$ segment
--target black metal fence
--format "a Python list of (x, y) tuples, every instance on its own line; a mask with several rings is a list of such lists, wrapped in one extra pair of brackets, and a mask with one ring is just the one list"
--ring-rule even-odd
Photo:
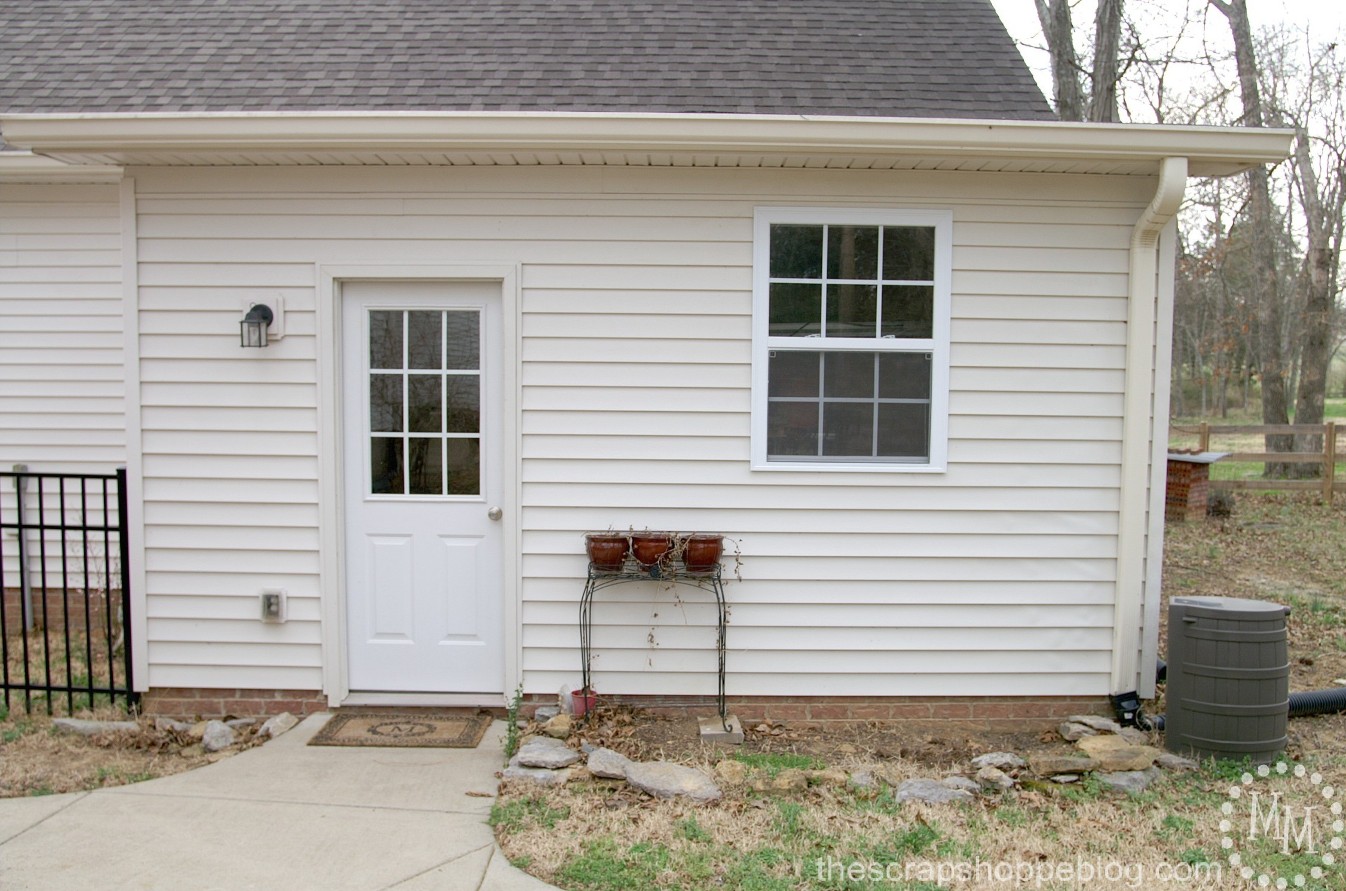
[(133, 705), (129, 596), (126, 469), (110, 474), (30, 473), (21, 465), (0, 473), (0, 670), (5, 710), (13, 708), (20, 696), (26, 712), (42, 706), (49, 714), (61, 707), (66, 713), (123, 700)]

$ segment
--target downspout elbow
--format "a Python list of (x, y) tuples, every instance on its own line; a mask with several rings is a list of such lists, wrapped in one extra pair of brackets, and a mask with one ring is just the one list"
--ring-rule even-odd
[[(1188, 175), (1188, 160), (1184, 157), (1167, 157), (1161, 162), (1158, 185), (1151, 201), (1133, 228), (1131, 244), (1133, 250), (1157, 245), (1158, 238), (1163, 229), (1176, 214), (1181, 205)], [(1133, 280), (1132, 289), (1134, 294), (1137, 283)]]

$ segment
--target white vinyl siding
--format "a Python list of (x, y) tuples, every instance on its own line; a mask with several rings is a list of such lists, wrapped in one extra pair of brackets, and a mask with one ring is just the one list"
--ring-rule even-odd
[(0, 465), (5, 471), (22, 462), (34, 471), (109, 472), (126, 460), (119, 197), (116, 185), (48, 185), (0, 183)]
[[(1105, 695), (1108, 691), (1119, 476), (1129, 228), (1149, 197), (1149, 181), (1060, 176), (803, 170), (539, 168), (137, 170), (147, 586), (151, 686), (319, 688), (323, 676), (319, 600), (339, 593), (319, 586), (319, 475), (336, 464), (318, 451), (316, 332), (317, 264), (521, 264), (521, 657), (526, 691), (546, 693), (579, 681), (577, 607), (585, 569), (582, 532), (611, 526), (724, 532), (742, 549), (742, 581), (729, 581), (728, 690), (731, 695)], [(853, 472), (754, 474), (750, 467), (753, 208), (774, 203), (789, 206), (945, 209), (953, 216), (947, 471), (936, 476)], [(601, 693), (713, 694), (713, 610), (699, 593), (637, 584), (600, 592), (594, 614), (595, 684)], [(240, 350), (236, 326), (247, 301), (280, 294), (286, 305), (286, 338), (264, 350)], [(270, 627), (253, 619), (261, 587), (288, 589), (291, 621)]]

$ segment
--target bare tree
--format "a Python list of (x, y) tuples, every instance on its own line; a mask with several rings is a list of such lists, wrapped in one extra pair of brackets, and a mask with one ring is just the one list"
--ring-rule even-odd
[(1095, 22), (1095, 34), (1088, 119), (1097, 122), (1115, 122), (1119, 120), (1118, 109), (1118, 86), (1120, 79), (1119, 61), (1122, 18), (1122, 0), (1098, 0)]
[[(1247, 172), (1248, 188), (1247, 226), (1249, 231), (1258, 311), (1258, 347), (1261, 383), (1262, 420), (1266, 425), (1283, 425), (1289, 422), (1284, 353), (1281, 337), (1283, 317), (1276, 257), (1277, 226), (1271, 198), (1269, 171), (1257, 165)], [(1227, 18), (1232, 34), (1243, 109), (1242, 122), (1245, 126), (1262, 127), (1267, 123), (1262, 104), (1257, 63), (1246, 7), (1246, 0), (1209, 0), (1210, 4)], [(1266, 451), (1291, 451), (1294, 437), (1269, 434), (1265, 437)], [(1284, 463), (1267, 463), (1266, 476), (1285, 477), (1290, 466)]]
[(1068, 121), (1084, 121), (1085, 103), (1080, 76), (1082, 72), (1075, 49), (1074, 26), (1068, 0), (1035, 0), (1037, 12), (1052, 63), (1053, 91), (1058, 117)]

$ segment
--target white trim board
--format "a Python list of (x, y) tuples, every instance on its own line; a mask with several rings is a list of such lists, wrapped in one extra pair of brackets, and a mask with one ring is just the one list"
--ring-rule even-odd
[[(344, 585), (342, 483), (343, 452), (340, 391), (341, 358), (340, 285), (345, 280), (382, 281), (497, 281), (501, 288), (504, 356), (503, 369), (503, 431), (502, 440), (504, 564), (502, 568), (505, 678), (506, 691), (520, 684), (521, 646), (519, 595), (520, 564), (519, 427), (520, 354), (518, 349), (521, 271), (516, 263), (485, 264), (433, 265), (320, 264), (317, 268), (319, 479), (320, 574), (323, 690), (330, 706), (350, 705), (371, 696), (381, 702), (360, 701), (364, 704), (436, 705), (493, 704), (497, 694), (468, 695), (472, 702), (438, 702), (439, 694), (356, 694), (352, 701), (347, 663)], [(414, 700), (381, 701), (390, 696), (411, 696)]]

